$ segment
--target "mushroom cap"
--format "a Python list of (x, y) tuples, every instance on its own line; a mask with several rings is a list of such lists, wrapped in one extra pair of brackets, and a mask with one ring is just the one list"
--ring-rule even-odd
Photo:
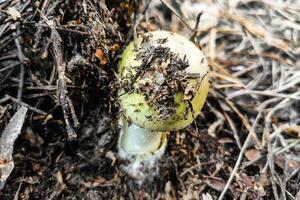
[(125, 117), (131, 122), (139, 126), (150, 130), (159, 131), (172, 131), (181, 129), (191, 124), (200, 112), (207, 96), (209, 88), (209, 67), (203, 54), (196, 45), (181, 35), (165, 31), (153, 31), (145, 34), (137, 38), (126, 47), (121, 57), (118, 68), (122, 88), (119, 92), (119, 99), (120, 105)]

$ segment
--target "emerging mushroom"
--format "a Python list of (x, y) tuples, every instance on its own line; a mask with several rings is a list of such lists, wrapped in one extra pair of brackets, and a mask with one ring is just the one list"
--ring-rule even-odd
[(158, 158), (164, 153), (167, 143), (167, 136), (168, 132), (163, 132), (153, 131), (139, 127), (134, 124), (129, 125), (125, 118), (121, 118), (119, 123), (121, 127), (120, 133), (119, 144), (119, 152), (120, 156), (124, 158), (128, 158), (132, 160), (148, 160), (152, 158)]
[(165, 31), (155, 31), (144, 34), (133, 41), (127, 46), (122, 55), (118, 70), (122, 87), (119, 92), (119, 102), (125, 118), (121, 120), (121, 132), (119, 142), (119, 150), (123, 156), (126, 155), (131, 158), (136, 156), (140, 159), (148, 159), (152, 157), (158, 157), (163, 154), (166, 145), (166, 132), (179, 130), (191, 124), (200, 112), (208, 93), (209, 85), (209, 79), (208, 75), (209, 69), (205, 58), (202, 52), (189, 40), (177, 34)]

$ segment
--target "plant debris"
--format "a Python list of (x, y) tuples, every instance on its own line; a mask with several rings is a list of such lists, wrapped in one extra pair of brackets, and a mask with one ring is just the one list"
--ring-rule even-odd
[(28, 109), (25, 107), (20, 107), (13, 117), (11, 119), (9, 123), (6, 127), (1, 136), (0, 141), (0, 190), (3, 189), (6, 181), (12, 171), (14, 167), (13, 154), (13, 149), (15, 141), (21, 132), (27, 111)]
[[(299, 168), (300, 146), (299, 142), (300, 108), (300, 79), (299, 40), (300, 2), (292, 0), (278, 1), (249, 1), (155, 0), (95, 1), (87, 0), (65, 1), (60, 0), (22, 1), (0, 0), (0, 132), (2, 137), (19, 107), (28, 108), (23, 128), (17, 140), (13, 140), (13, 155), (14, 169), (6, 181), (5, 187), (0, 192), (0, 200), (21, 199), (200, 199), (300, 199)], [(158, 175), (139, 185), (121, 170), (124, 163), (118, 156), (116, 147), (118, 132), (116, 120), (119, 112), (117, 103), (116, 70), (119, 57), (126, 44), (139, 34), (161, 29), (174, 32), (191, 38), (203, 51), (212, 70), (211, 87), (206, 105), (193, 125), (170, 135), (166, 152), (157, 165)], [(152, 99), (158, 88), (148, 88), (149, 100), (163, 102), (162, 98), (171, 98), (168, 94), (170, 87), (180, 87), (175, 79), (171, 85), (156, 85), (167, 95), (158, 99)], [(176, 59), (176, 55), (168, 54), (168, 49), (157, 48), (155, 55), (150, 50), (144, 60), (154, 56), (152, 62), (157, 62), (165, 56)], [(176, 72), (172, 71), (164, 74), (167, 78)], [(156, 49), (148, 45), (147, 50)], [(186, 74), (175, 75), (179, 78)]]

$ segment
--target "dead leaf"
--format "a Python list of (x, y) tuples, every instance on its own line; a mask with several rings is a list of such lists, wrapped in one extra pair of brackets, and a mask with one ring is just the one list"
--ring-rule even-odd
[(248, 160), (251, 161), (257, 160), (261, 155), (259, 151), (256, 149), (248, 149), (247, 151), (246, 149), (245, 155)]
[(106, 58), (105, 57), (104, 52), (100, 49), (96, 49), (95, 56), (100, 60), (101, 64), (101, 65), (105, 65), (107, 62)]
[(246, 187), (251, 188), (253, 188), (253, 184), (251, 178), (248, 178), (250, 177), (245, 174), (243, 172), (240, 176), (241, 181), (243, 181), (243, 183), (244, 183)]
[(115, 44), (109, 49), (113, 52), (115, 52), (120, 49), (120, 45), (119, 44)]
[[(288, 171), (292, 171), (296, 169), (299, 169), (300, 167), (300, 162), (298, 162), (295, 160), (293, 160), (286, 158), (287, 165), (287, 169)], [(285, 165), (285, 161), (284, 156), (283, 154), (279, 154), (274, 157), (275, 163), (278, 166), (283, 169)]]

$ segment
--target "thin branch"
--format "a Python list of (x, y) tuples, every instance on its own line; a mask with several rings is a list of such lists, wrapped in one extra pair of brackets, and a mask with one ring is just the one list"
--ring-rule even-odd
[(218, 200), (222, 200), (223, 199), (226, 192), (230, 186), (231, 183), (238, 169), (243, 158), (243, 155), (245, 151), (251, 142), (251, 137), (253, 134), (250, 134), (250, 132), (252, 132), (254, 133), (254, 130), (256, 126), (261, 115), (261, 113), (259, 113), (256, 118), (254, 123), (247, 137), (240, 152), (237, 160), (235, 165), (227, 182), (223, 190), (218, 199)]
[(178, 14), (173, 7), (163, 0), (160, 0), (162, 4), (166, 6), (174, 15), (180, 19), (191, 32), (194, 32), (194, 29), (189, 26), (183, 17)]

